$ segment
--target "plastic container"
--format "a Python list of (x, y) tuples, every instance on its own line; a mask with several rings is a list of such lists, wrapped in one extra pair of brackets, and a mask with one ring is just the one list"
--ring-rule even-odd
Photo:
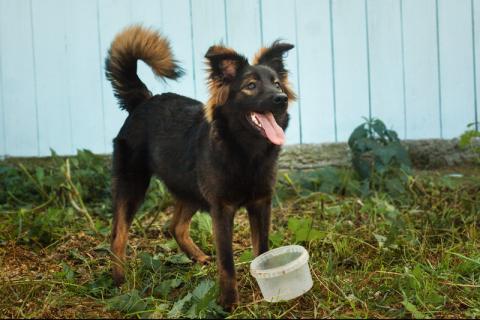
[(271, 250), (260, 255), (252, 261), (250, 268), (251, 274), (256, 278), (264, 298), (267, 302), (276, 302), (295, 298), (310, 290), (313, 285), (308, 263), (309, 255), (307, 251), (304, 247), (297, 245), (290, 245)]

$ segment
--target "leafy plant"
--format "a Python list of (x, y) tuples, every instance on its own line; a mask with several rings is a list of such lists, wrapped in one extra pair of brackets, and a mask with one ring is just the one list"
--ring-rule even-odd
[(298, 243), (311, 241), (321, 239), (324, 237), (324, 233), (318, 230), (313, 227), (312, 218), (292, 218), (294, 217), (288, 219), (288, 229), (293, 233), (295, 242)]
[(352, 161), (353, 167), (361, 179), (364, 183), (365, 193), (369, 193), (369, 189), (385, 191), (393, 195), (397, 195), (405, 192), (405, 185), (408, 180), (408, 176), (411, 172), (411, 162), (407, 151), (401, 144), (397, 134), (395, 131), (387, 129), (384, 123), (378, 119), (366, 119), (366, 121), (355, 129), (349, 137), (348, 144), (352, 153)]
[(461, 148), (466, 149), (470, 149), (474, 151), (474, 152), (478, 154), (478, 158), (477, 161), (480, 162), (480, 132), (476, 128), (476, 124), (479, 124), (474, 122), (467, 125), (468, 130), (467, 130), (460, 136), (459, 145)]
[(204, 212), (196, 213), (192, 219), (191, 226), (191, 231), (190, 233), (196, 243), (204, 250), (208, 249), (212, 249), (212, 243), (213, 243), (212, 239), (213, 235), (212, 228), (212, 220), (210, 214)]
[(121, 295), (116, 296), (108, 300), (107, 304), (108, 310), (115, 310), (123, 312), (130, 315), (138, 315), (142, 317), (148, 316), (154, 309), (154, 298), (150, 297), (142, 298), (140, 295), (138, 290), (135, 289), (131, 291)]
[(168, 314), (168, 318), (177, 318), (181, 317), (194, 318), (210, 318), (227, 315), (222, 308), (216, 303), (217, 289), (214, 282), (210, 280), (203, 280), (193, 291), (188, 293), (181, 299), (175, 302)]

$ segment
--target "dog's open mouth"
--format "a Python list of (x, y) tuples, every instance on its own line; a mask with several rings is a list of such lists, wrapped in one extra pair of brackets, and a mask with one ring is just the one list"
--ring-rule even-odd
[(283, 145), (285, 141), (285, 135), (283, 130), (277, 123), (272, 113), (270, 112), (263, 113), (252, 112), (247, 115), (247, 118), (253, 127), (255, 128), (265, 137), (272, 143), (276, 145)]

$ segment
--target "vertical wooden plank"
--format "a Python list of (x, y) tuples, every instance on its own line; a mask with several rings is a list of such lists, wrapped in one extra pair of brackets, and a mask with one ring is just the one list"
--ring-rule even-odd
[(197, 99), (204, 102), (208, 99), (208, 91), (205, 82), (206, 76), (205, 69), (206, 69), (204, 56), (210, 46), (216, 44), (226, 41), (225, 24), (224, 13), (225, 13), (223, 0), (206, 0), (202, 1), (191, 1), (192, 11), (192, 19), (193, 33), (195, 68), (196, 79), (195, 80)]
[(480, 40), (480, 4), (474, 0), (470, 0), (472, 13), (471, 17), (472, 39), (473, 62), (474, 66), (474, 78), (473, 80), (475, 85), (474, 89), (475, 105), (475, 119), (476, 123), (475, 127), (478, 131), (480, 127), (480, 110), (478, 98), (480, 93), (480, 82), (478, 76), (480, 71), (479, 67), (480, 59), (480, 52), (479, 48)]
[[(162, 2), (158, 0), (137, 0), (132, 3), (132, 22), (136, 24), (141, 24), (159, 31), (166, 36), (162, 29), (163, 17)], [(161, 94), (164, 90), (164, 81), (157, 79), (149, 67), (140, 60), (137, 65), (137, 72), (140, 78), (146, 85), (149, 90), (154, 94)]]
[(32, 39), (32, 31), (30, 15), (31, 11), (29, 0), (9, 1), (1, 0), (0, 5), (0, 27), (1, 55), (2, 99), (4, 111), (5, 153), (12, 156), (25, 156), (38, 155), (37, 114), (36, 106), (34, 65)]
[(371, 84), (371, 94), (372, 116), (383, 120), (387, 126), (395, 130), (401, 137), (405, 138), (405, 129), (402, 65), (401, 29), (400, 12), (400, 2), (397, 0), (368, 0), (368, 4), (370, 56)]
[[(194, 73), (191, 26), (189, 0), (175, 0), (177, 1), (162, 0), (163, 17), (162, 22), (163, 34), (169, 38), (174, 55), (184, 69), (186, 74), (177, 81), (168, 80), (165, 85), (164, 91), (172, 91), (190, 97), (194, 98), (195, 94), (195, 83), (193, 75)], [(198, 56), (196, 60), (202, 63), (202, 56)], [(203, 80), (203, 72), (201, 77)]]
[[(3, 78), (2, 65), (2, 25), (0, 22), (0, 159), (3, 159), (6, 154), (6, 144), (5, 129), (4, 108), (3, 95), (4, 97), (2, 79)], [(4, 8), (3, 7), (2, 2), (5, 0), (0, 0), (0, 10)], [(0, 15), (0, 20), (2, 17), (0, 13)]]
[(259, 48), (261, 47), (261, 33), (259, 11), (259, 0), (230, 0), (226, 2), (226, 19), (228, 39), (227, 45), (251, 59)]
[(35, 65), (37, 77), (37, 93), (40, 155), (49, 155), (52, 148), (59, 154), (71, 154), (73, 150), (71, 119), (69, 100), (67, 95), (70, 79), (67, 71), (66, 46), (66, 34), (65, 30), (66, 20), (66, 2), (59, 0), (48, 0), (42, 1), (32, 0), (33, 24), (35, 55)]
[(106, 152), (112, 152), (112, 140), (118, 133), (128, 114), (127, 112), (119, 109), (118, 104), (113, 94), (111, 84), (106, 80), (104, 72), (104, 62), (111, 44), (116, 34), (118, 33), (131, 23), (131, 14), (130, 1), (126, 0), (97, 0), (99, 25), (100, 59), (102, 67), (103, 98), (105, 122)]
[(441, 0), (438, 2), (439, 16), (439, 40), (441, 61), (441, 79), (443, 136), (446, 138), (458, 137), (466, 128), (467, 124), (472, 123), (475, 117), (474, 101), (473, 90), (473, 69), (470, 0)]
[(87, 149), (97, 153), (106, 153), (104, 125), (104, 114), (101, 90), (102, 83), (101, 72), (101, 66), (98, 56), (99, 51), (97, 11), (96, 0), (68, 0), (66, 31), (67, 49), (67, 70), (66, 74), (68, 87), (68, 94), (72, 120), (72, 137), (74, 149)]
[(302, 102), (302, 135), (304, 143), (310, 143), (331, 142), (335, 141), (334, 116), (332, 81), (332, 70), (331, 65), (332, 61), (330, 35), (329, 10), (329, 0), (303, 0), (297, 2), (297, 13), (300, 18), (298, 26), (298, 36), (297, 43), (299, 50), (299, 71), (302, 76), (299, 85), (302, 89), (300, 98)]
[(335, 62), (336, 94), (336, 113), (338, 136), (338, 141), (346, 141), (353, 130), (357, 126), (363, 121), (362, 117), (369, 117), (369, 111), (367, 54), (366, 41), (366, 25), (365, 18), (364, 1), (360, 0), (340, 0), (332, 2), (333, 6), (332, 10), (333, 16)]
[(405, 84), (407, 112), (407, 138), (411, 139), (432, 138), (436, 138), (440, 137), (440, 121), (438, 87), (437, 53), (436, 36), (435, 1), (431, 0), (418, 1), (414, 0), (403, 0), (404, 39), (405, 61)]
[[(298, 92), (298, 75), (297, 56), (298, 44), (296, 41), (296, 33), (295, 0), (262, 0), (261, 6), (262, 10), (262, 23), (264, 45), (269, 46), (274, 40), (281, 39), (287, 42), (296, 45), (296, 49), (291, 50), (285, 60), (287, 68), (290, 71), (289, 78), (295, 92)], [(287, 144), (291, 144), (300, 143), (301, 130), (300, 125), (300, 107), (298, 101), (289, 106), (289, 112), (291, 117), (289, 126), (286, 132)], [(301, 17), (299, 17), (300, 21), (301, 24)]]

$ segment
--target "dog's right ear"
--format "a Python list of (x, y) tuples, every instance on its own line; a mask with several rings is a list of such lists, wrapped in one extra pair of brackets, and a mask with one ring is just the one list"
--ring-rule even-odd
[(219, 45), (215, 45), (210, 47), (205, 56), (210, 69), (209, 79), (217, 82), (224, 83), (228, 83), (235, 79), (239, 73), (242, 68), (248, 65), (248, 60), (243, 56), (239, 54), (232, 49)]
[(262, 64), (267, 65), (273, 69), (283, 78), (287, 77), (288, 72), (285, 68), (284, 59), (284, 54), (295, 47), (292, 44), (280, 42), (281, 41), (277, 40), (269, 47), (265, 47), (261, 49), (255, 56), (253, 60), (253, 65)]

